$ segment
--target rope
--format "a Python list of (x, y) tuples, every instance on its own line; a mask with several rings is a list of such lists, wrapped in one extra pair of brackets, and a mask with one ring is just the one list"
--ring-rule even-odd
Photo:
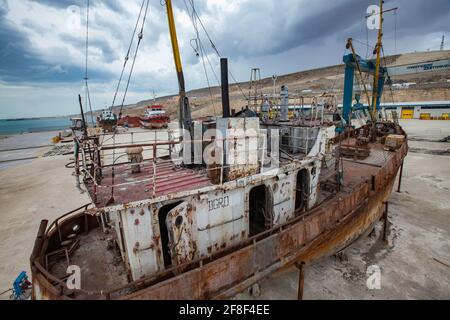
[(397, 54), (397, 10), (395, 10), (394, 13), (395, 22), (394, 31), (394, 44), (395, 52), (393, 53)]
[(367, 18), (364, 19), (365, 24), (366, 36), (366, 52), (365, 57), (366, 61), (369, 55), (369, 30), (368, 32), (369, 28), (367, 26)]
[[(200, 25), (205, 33), (206, 36), (210, 43), (212, 48), (218, 57), (221, 58), (222, 56), (214, 43), (211, 38), (195, 8), (193, 2), (193, 0), (189, 0), (189, 4), (191, 5), (193, 14), (197, 18), (200, 23)], [(230, 68), (229, 69), (229, 73), (235, 84), (238, 88), (241, 93), (246, 100), (248, 99), (233, 74)]]
[(393, 92), (392, 88), (391, 81), (388, 71), (385, 57), (384, 48), (383, 46), (381, 47), (382, 51), (382, 57), (384, 64), (385, 69), (386, 67), (386, 76), (388, 80), (389, 78), (389, 83), (388, 83), (392, 100), (393, 106), (395, 103), (395, 101)]
[(94, 125), (93, 113), (92, 108), (89, 90), (88, 83), (88, 58), (89, 38), (89, 16), (90, 0), (87, 0), (87, 4), (86, 23), (86, 46), (85, 53), (85, 76), (84, 80), (85, 80), (86, 91), (86, 95), (85, 100), (86, 100), (85, 105), (89, 105), (92, 125)]
[(143, 38), (143, 33), (147, 14), (148, 10), (149, 2), (151, 0), (147, 0), (147, 3), (144, 15), (140, 32), (138, 35), (138, 42), (136, 46), (135, 53), (133, 58), (133, 62), (131, 67), (125, 90), (120, 109), (119, 116), (119, 120), (121, 119), (122, 113), (123, 108), (127, 93), (134, 68), (139, 48), (141, 42)]
[(115, 102), (120, 86), (127, 63), (129, 59), (129, 56), (136, 32), (140, 19), (145, 2), (145, 0), (143, 0), (141, 6), (138, 18), (137, 19), (133, 32), (128, 49), (124, 60), (124, 64), (121, 73), (116, 89), (113, 99), (110, 109), (112, 112), (113, 105), (114, 107)]
[[(196, 33), (196, 39), (195, 39), (199, 46), (200, 50), (201, 59), (206, 79), (210, 97), (213, 108), (214, 115), (216, 116), (217, 114), (214, 102), (210, 83), (208, 73), (206, 67), (205, 60), (205, 56), (207, 57), (206, 51), (204, 49), (198, 29), (198, 27), (196, 21), (194, 12), (192, 12), (192, 16), (190, 13), (189, 16), (194, 28)], [(210, 62), (208, 58), (208, 62), (210, 65), (211, 69), (212, 69), (217, 81), (218, 81), (217, 75), (215, 73)], [(184, 0), (184, 3), (187, 11), (189, 14), (189, 8), (188, 8), (186, 0)], [(191, 5), (194, 9), (194, 5), (193, 0), (189, 0), (192, 1)], [(198, 52), (194, 47), (194, 52), (195, 50), (198, 55)]]

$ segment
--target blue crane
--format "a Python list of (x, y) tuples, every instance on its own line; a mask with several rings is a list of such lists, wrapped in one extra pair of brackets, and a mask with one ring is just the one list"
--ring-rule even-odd
[[(345, 65), (344, 92), (343, 99), (343, 108), (342, 117), (345, 121), (347, 125), (350, 123), (350, 114), (352, 110), (360, 109), (363, 105), (358, 102), (355, 106), (352, 106), (353, 96), (353, 90), (355, 69), (358, 69), (358, 64), (360, 72), (368, 73), (372, 75), (375, 75), (376, 66), (374, 62), (369, 60), (363, 60), (360, 56), (353, 53), (349, 53), (343, 57), (343, 61)], [(387, 71), (385, 67), (379, 67), (379, 74), (376, 99), (376, 106), (375, 110), (379, 110), (380, 102), (386, 77)]]

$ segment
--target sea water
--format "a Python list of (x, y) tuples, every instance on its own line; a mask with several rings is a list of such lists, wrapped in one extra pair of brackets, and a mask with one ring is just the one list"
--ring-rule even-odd
[(54, 118), (44, 118), (28, 119), (6, 120), (0, 120), (0, 135), (10, 134), (25, 133), (38, 132), (51, 131), (55, 131), (67, 129), (71, 127), (71, 122), (69, 117), (56, 117)]

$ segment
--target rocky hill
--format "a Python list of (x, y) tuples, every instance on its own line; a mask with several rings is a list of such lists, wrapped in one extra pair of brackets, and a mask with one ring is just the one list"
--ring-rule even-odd
[[(416, 83), (408, 88), (390, 88), (386, 86), (382, 102), (400, 102), (446, 100), (450, 100), (450, 71), (441, 71), (392, 77), (392, 83), (398, 84), (405, 83)], [(277, 84), (278, 88), (283, 84), (288, 86), (290, 92), (304, 96), (306, 104), (313, 97), (325, 92), (335, 94), (340, 103), (342, 99), (344, 74), (344, 64), (282, 75), (278, 77)], [(213, 100), (211, 100), (208, 88), (199, 89), (188, 92), (190, 100), (193, 118), (209, 115), (221, 115), (221, 104), (220, 87), (212, 87)], [(403, 65), (450, 58), (450, 50), (445, 51), (423, 52), (410, 53), (386, 57), (384, 61), (385, 66)], [(239, 110), (247, 104), (243, 94), (248, 95), (249, 91), (249, 82), (242, 82), (237, 84), (230, 84), (230, 101), (232, 109)], [(177, 113), (178, 95), (157, 98), (157, 103), (165, 106), (174, 119)], [(153, 100), (146, 100), (127, 106), (124, 110), (124, 114), (133, 115), (140, 115), (146, 105), (153, 104)], [(264, 78), (259, 83), (259, 92), (266, 94), (271, 94), (273, 90), (273, 82), (271, 78)], [(366, 78), (364, 82), (370, 86), (372, 79)], [(360, 83), (359, 77), (355, 77), (355, 84)]]

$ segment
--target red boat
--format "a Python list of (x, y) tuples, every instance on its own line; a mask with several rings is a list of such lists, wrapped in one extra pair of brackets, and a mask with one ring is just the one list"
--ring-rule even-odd
[(170, 121), (170, 117), (166, 113), (163, 106), (159, 105), (153, 105), (146, 107), (144, 116), (140, 117), (140, 123), (142, 127), (152, 129), (167, 128), (168, 124)]

